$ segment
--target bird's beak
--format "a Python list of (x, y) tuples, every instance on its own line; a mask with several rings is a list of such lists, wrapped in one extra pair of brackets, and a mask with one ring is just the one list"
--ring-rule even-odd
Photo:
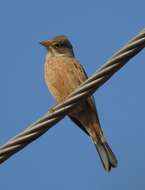
[(43, 46), (48, 47), (52, 44), (52, 41), (51, 40), (45, 40), (47, 41), (42, 41), (39, 43)]

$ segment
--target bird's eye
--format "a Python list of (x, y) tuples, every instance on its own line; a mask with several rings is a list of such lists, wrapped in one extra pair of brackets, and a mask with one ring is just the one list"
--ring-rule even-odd
[(64, 47), (64, 44), (62, 43), (57, 43), (56, 42), (55, 47), (59, 48), (60, 47)]
[(56, 46), (54, 47), (60, 47), (60, 44), (58, 43), (54, 45)]

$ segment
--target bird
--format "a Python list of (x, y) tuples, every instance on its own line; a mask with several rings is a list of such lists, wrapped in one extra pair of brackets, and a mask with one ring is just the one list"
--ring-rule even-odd
[[(55, 99), (57, 103), (63, 102), (68, 96), (71, 93), (83, 83), (88, 77), (83, 67), (75, 57), (73, 47), (71, 43), (68, 38), (64, 35), (60, 35), (47, 40), (45, 40), (40, 42), (41, 45), (45, 47), (47, 51), (45, 59), (44, 70), (44, 76), (46, 84), (50, 92)], [(90, 97), (80, 103), (76, 105), (74, 109), (68, 113), (68, 115), (72, 121), (90, 137), (94, 144), (96, 148), (102, 163), (105, 170), (109, 172), (113, 168), (117, 167), (117, 159), (115, 155), (108, 144), (106, 139), (104, 136), (99, 119), (97, 109), (95, 103), (94, 97), (90, 95)]]

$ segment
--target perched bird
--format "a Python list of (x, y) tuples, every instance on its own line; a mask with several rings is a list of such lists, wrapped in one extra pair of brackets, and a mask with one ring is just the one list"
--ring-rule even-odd
[[(70, 42), (66, 36), (57, 36), (52, 39), (40, 42), (40, 44), (46, 47), (47, 53), (45, 63), (45, 78), (48, 88), (52, 94), (55, 98), (58, 103), (66, 99), (68, 95), (72, 92), (83, 82), (88, 78), (83, 68), (76, 59), (74, 55), (73, 48)], [(90, 96), (86, 101), (82, 102), (71, 111), (68, 115), (86, 134), (90, 136), (95, 145), (105, 169), (105, 170), (110, 171), (112, 167), (117, 167), (117, 160), (114, 154), (106, 141), (101, 128), (96, 108), (95, 103), (93, 96)]]

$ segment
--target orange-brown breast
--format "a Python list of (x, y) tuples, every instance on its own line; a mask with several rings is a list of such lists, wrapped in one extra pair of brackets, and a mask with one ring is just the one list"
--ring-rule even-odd
[(50, 58), (45, 64), (45, 79), (49, 89), (52, 94), (56, 99), (59, 102), (63, 100), (73, 91), (84, 81), (88, 78), (87, 77), (82, 69), (80, 65), (74, 58), (68, 57), (53, 57), (55, 58)]

